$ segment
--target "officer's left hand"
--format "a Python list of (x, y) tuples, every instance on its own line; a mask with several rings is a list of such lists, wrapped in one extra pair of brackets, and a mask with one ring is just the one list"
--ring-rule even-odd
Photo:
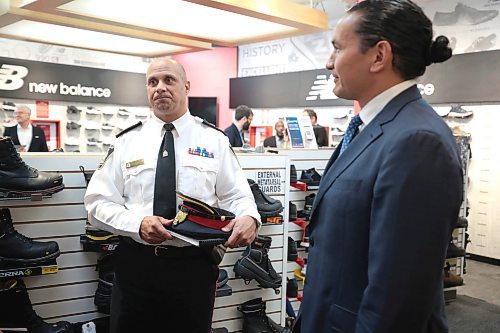
[(241, 247), (246, 246), (252, 243), (256, 236), (257, 226), (255, 221), (253, 217), (247, 216), (243, 216), (233, 220), (225, 226), (222, 230), (227, 232), (233, 230), (231, 235), (225, 244), (226, 247), (233, 248)]

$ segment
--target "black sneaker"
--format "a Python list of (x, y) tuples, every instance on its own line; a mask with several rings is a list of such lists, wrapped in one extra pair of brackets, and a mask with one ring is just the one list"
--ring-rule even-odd
[(308, 185), (309, 186), (319, 186), (321, 179), (321, 175), (314, 169), (316, 168), (311, 168), (307, 170), (303, 170), (301, 174), (300, 181)]
[(69, 130), (78, 130), (81, 126), (82, 125), (78, 123), (73, 121), (68, 121), (66, 127)]

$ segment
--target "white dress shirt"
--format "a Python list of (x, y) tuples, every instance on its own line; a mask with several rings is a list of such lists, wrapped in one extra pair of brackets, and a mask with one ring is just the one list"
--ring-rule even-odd
[[(124, 134), (118, 138), (113, 151), (94, 174), (89, 184), (84, 200), (89, 216), (89, 222), (99, 228), (116, 234), (131, 237), (137, 242), (148, 244), (140, 238), (139, 231), (143, 217), (153, 215), (153, 201), (155, 176), (158, 153), (164, 136), (164, 122), (153, 116), (142, 125)], [(230, 211), (237, 216), (250, 215), (260, 222), (260, 217), (251, 191), (244, 173), (230, 147), (228, 138), (222, 133), (202, 123), (202, 119), (193, 116), (188, 112), (172, 123), (176, 127), (173, 131), (175, 149), (177, 190), (186, 195), (200, 200), (209, 205)], [(199, 147), (208, 153), (213, 154), (213, 158), (190, 154), (189, 149), (195, 150)], [(162, 243), (166, 245), (184, 246), (189, 244), (177, 239)]]
[(20, 145), (24, 146), (26, 151), (28, 151), (30, 147), (31, 142), (33, 133), (33, 128), (31, 124), (30, 125), (29, 123), (27, 128), (23, 128), (18, 123), (17, 128), (17, 133)]

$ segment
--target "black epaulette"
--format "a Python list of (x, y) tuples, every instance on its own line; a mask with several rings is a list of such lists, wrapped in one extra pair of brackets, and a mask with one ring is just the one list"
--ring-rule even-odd
[(142, 125), (142, 123), (143, 122), (139, 121), (137, 123), (125, 129), (117, 134), (116, 133), (116, 138), (117, 138), (126, 133)]
[(227, 135), (223, 130), (219, 128), (215, 125), (211, 123), (206, 120), (201, 118), (202, 119), (202, 123), (205, 125), (210, 127), (222, 133), (223, 133), (226, 137)]

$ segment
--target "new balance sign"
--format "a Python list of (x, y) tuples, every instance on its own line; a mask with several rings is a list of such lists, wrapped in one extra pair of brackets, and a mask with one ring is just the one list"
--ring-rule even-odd
[(2, 64), (0, 68), (0, 90), (16, 90), (21, 88), (24, 84), (23, 78), (28, 75), (28, 69), (25, 67), (6, 64)]
[(333, 93), (334, 83), (333, 77), (331, 74), (327, 79), (327, 75), (323, 74), (318, 74), (316, 78), (311, 87), (307, 97), (306, 98), (307, 101), (314, 101), (319, 99), (322, 100), (333, 100), (339, 98)]

